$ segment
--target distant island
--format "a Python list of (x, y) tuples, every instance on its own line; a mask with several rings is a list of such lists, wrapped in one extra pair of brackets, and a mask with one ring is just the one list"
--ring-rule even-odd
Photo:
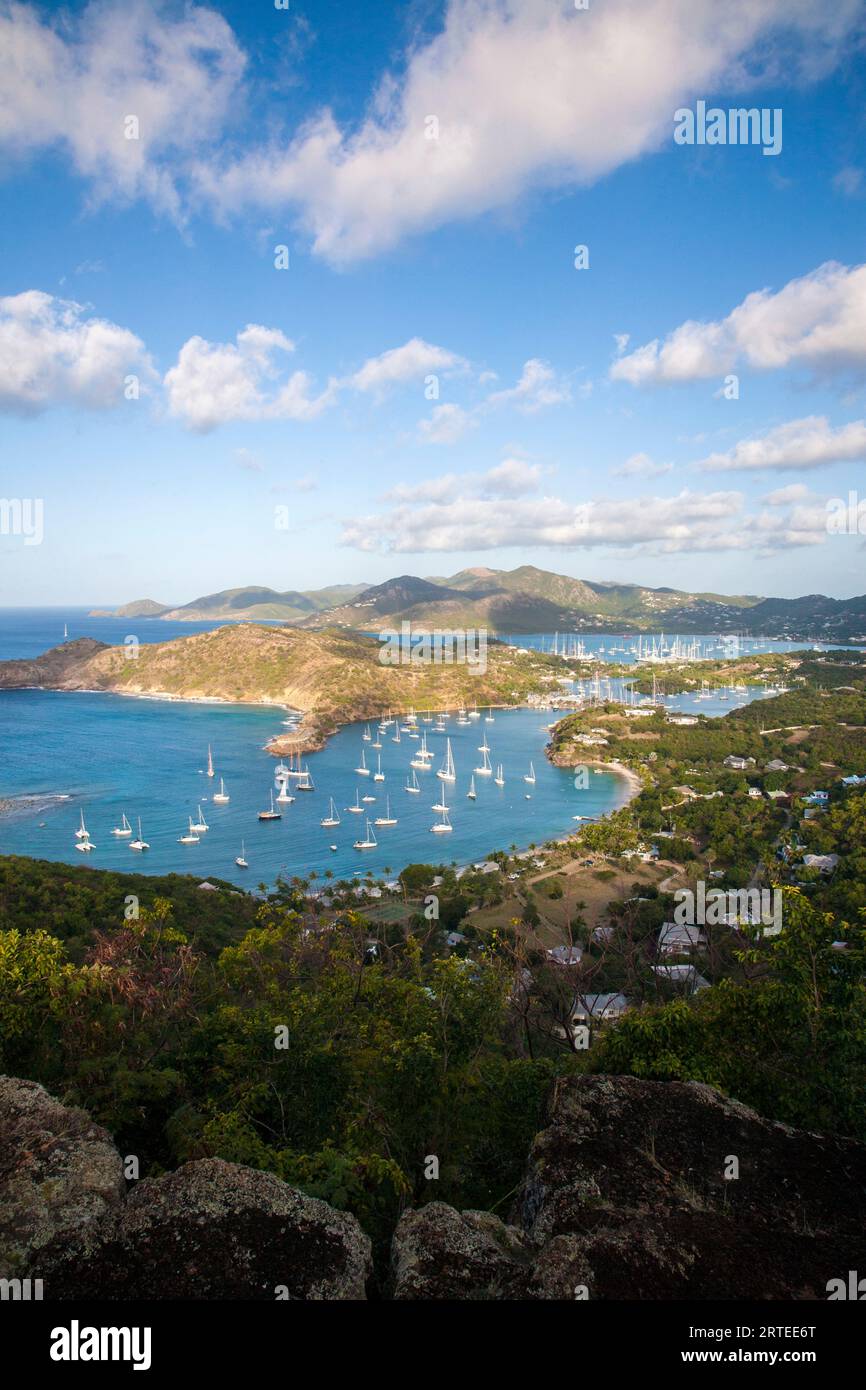
[(92, 616), (143, 617), (174, 621), (273, 621), (311, 629), (329, 627), (368, 631), (409, 621), (420, 626), (480, 628), (503, 635), (544, 631), (635, 633), (660, 630), (683, 633), (737, 633), (782, 639), (866, 642), (866, 595), (840, 600), (817, 594), (791, 599), (713, 593), (576, 579), (525, 565), (509, 571), (474, 566), (449, 577), (400, 575), (378, 585), (354, 584), (335, 585), (316, 590), (280, 592), (266, 587), (229, 588), (178, 606), (163, 605), (151, 599), (136, 600), (113, 611), (97, 610)]

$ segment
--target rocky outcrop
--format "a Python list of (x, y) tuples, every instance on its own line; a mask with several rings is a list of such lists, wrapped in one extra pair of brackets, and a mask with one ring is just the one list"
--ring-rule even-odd
[(125, 1189), (121, 1159), (107, 1132), (98, 1126), (83, 1111), (64, 1107), (35, 1082), (0, 1076), (0, 1277), (24, 1277), (32, 1265), (38, 1268), (42, 1253), (49, 1244), (67, 1239), (74, 1232), (83, 1232), (119, 1207)]
[[(824, 1299), (828, 1280), (866, 1266), (866, 1146), (840, 1138), (810, 1134), (764, 1120), (748, 1108), (698, 1083), (657, 1083), (625, 1077), (586, 1076), (558, 1084), (548, 1127), (536, 1138), (510, 1227), (486, 1214), (481, 1234), (476, 1230), (477, 1213), (458, 1213), (440, 1203), (404, 1215), (397, 1229), (393, 1249), (393, 1285), (396, 1298), (673, 1299)], [(454, 1252), (463, 1252), (462, 1266), (457, 1269)]]

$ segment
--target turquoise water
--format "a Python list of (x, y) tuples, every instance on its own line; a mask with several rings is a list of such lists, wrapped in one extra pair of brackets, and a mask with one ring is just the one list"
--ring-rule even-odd
[[(218, 876), (248, 887), (273, 882), (279, 872), (306, 876), (312, 870), (347, 878), (357, 871), (380, 877), (413, 861), (466, 863), (479, 860), (497, 848), (541, 842), (575, 829), (574, 815), (597, 817), (625, 801), (627, 783), (614, 773), (591, 775), (588, 789), (576, 790), (571, 772), (550, 766), (543, 753), (555, 713), (529, 710), (496, 711), (494, 724), (479, 720), (462, 727), (447, 721), (458, 778), (446, 788), (454, 830), (448, 835), (430, 834), (443, 783), (434, 775), (445, 753), (445, 736), (420, 723), (436, 756), (430, 773), (418, 772), (420, 795), (404, 792), (409, 761), (420, 744), (402, 733), (400, 746), (392, 743), (393, 727), (380, 737), (384, 784), (354, 775), (362, 747), (373, 769), (377, 752), (361, 740), (364, 726), (349, 726), (307, 760), (317, 790), (298, 794), (277, 822), (259, 823), (256, 812), (268, 806), (276, 762), (262, 747), (281, 728), (281, 711), (219, 705), (185, 704), (108, 695), (27, 690), (0, 692), (0, 796), (13, 804), (0, 818), (0, 852), (148, 873), (187, 872)], [(387, 793), (397, 826), (376, 828), (378, 849), (358, 852), (352, 846), (365, 829), (365, 816), (344, 813), (357, 789), (377, 799), (367, 807), (371, 818), (385, 814)], [(466, 799), (471, 770), (483, 761), (477, 748), (486, 733), (492, 764), (504, 763), (505, 787), (476, 775), (477, 801)], [(140, 855), (109, 834), (124, 810), (135, 828), (139, 815), (150, 851)], [(200, 804), (210, 828), (195, 846), (176, 843)], [(75, 851), (75, 833), (82, 808), (95, 849), (88, 856)], [(336, 828), (321, 827), (332, 794), (342, 823)], [(222, 774), (231, 800), (225, 807), (209, 800)], [(213, 746), (216, 780), (205, 776), (208, 743)], [(243, 838), (250, 870), (235, 867)], [(534, 761), (536, 785), (522, 781)]]

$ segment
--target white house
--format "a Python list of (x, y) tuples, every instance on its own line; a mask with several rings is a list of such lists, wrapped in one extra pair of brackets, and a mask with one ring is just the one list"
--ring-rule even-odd
[(708, 988), (710, 983), (699, 973), (693, 965), (685, 964), (677, 965), (655, 965), (651, 968), (659, 978), (682, 988), (685, 993), (692, 994), (703, 988)]
[(659, 932), (658, 943), (658, 950), (661, 955), (678, 955), (689, 954), (694, 950), (704, 948), (707, 943), (706, 938), (698, 926), (670, 922), (664, 924)]

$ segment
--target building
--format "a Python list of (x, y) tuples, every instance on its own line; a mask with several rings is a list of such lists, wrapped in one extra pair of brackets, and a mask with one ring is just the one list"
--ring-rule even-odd
[(549, 949), (547, 953), (550, 959), (559, 965), (572, 966), (580, 964), (583, 952), (581, 947), (576, 945), (570, 946), (561, 946)]
[(770, 772), (784, 772), (790, 769), (781, 759), (773, 759), (765, 765), (765, 771)]
[(730, 755), (723, 760), (723, 765), (734, 770), (744, 770), (750, 765), (755, 766), (755, 758), (747, 758), (737, 755)]
[(836, 854), (805, 854), (803, 857), (803, 862), (806, 867), (818, 869), (823, 873), (832, 873), (837, 867), (840, 857)]
[(626, 996), (620, 993), (581, 994), (575, 999), (571, 1020), (572, 1024), (591, 1019), (608, 1021), (620, 1017), (631, 1006)]
[(681, 955), (690, 954), (693, 950), (705, 948), (707, 943), (706, 937), (697, 925), (688, 925), (669, 922), (664, 924), (660, 930), (657, 945), (658, 952), (662, 955)]
[(702, 989), (710, 987), (710, 983), (701, 975), (693, 965), (687, 964), (678, 965), (656, 965), (651, 967), (658, 978), (676, 986), (684, 993), (691, 995)]

